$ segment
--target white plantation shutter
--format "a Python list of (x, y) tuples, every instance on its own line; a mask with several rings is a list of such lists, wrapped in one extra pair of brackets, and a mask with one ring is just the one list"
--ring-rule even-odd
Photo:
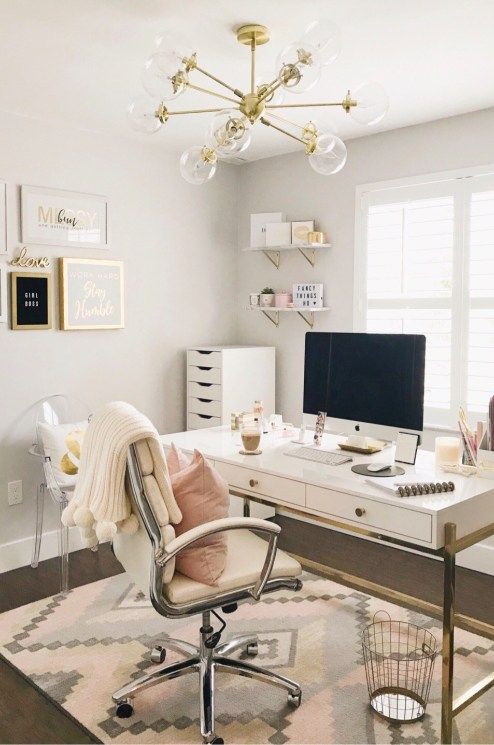
[(490, 396), (494, 394), (494, 176), (482, 176), (437, 180), (425, 183), (366, 191), (361, 201), (362, 252), (357, 293), (356, 327), (360, 330), (383, 333), (423, 333), (427, 337), (425, 384), (425, 423), (430, 424), (456, 426), (459, 404), (466, 406), (473, 419), (485, 415)]

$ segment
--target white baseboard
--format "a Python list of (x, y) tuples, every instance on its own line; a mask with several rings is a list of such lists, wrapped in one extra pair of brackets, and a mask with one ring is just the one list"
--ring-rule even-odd
[[(16, 541), (0, 545), (0, 573), (31, 564), (32, 553), (34, 544), (34, 536), (30, 536)], [(39, 561), (59, 556), (58, 541), (58, 530), (53, 530), (43, 534), (41, 544), (40, 557)], [(75, 551), (83, 548), (81, 537), (78, 528), (74, 527), (69, 529), (69, 551)]]
[[(492, 539), (488, 542), (480, 543), (458, 554), (456, 561), (457, 565), (476, 571), (494, 576), (494, 540)], [(357, 534), (331, 526), (327, 526), (309, 516), (305, 517), (300, 516), (294, 517), (289, 510), (285, 510), (281, 507), (275, 509), (277, 514), (328, 529), (354, 536)], [(361, 536), (357, 537), (377, 543), (384, 543), (371, 537)], [(413, 549), (402, 547), (400, 549), (423, 556), (420, 552)], [(392, 546), (394, 544), (389, 543), (384, 545)], [(433, 556), (429, 558), (441, 559)]]

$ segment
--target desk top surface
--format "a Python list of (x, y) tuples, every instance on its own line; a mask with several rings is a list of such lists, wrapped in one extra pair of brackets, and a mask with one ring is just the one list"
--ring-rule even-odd
[[(294, 438), (283, 437), (279, 431), (262, 436), (262, 454), (249, 456), (240, 454), (241, 440), (239, 431), (231, 431), (228, 426), (163, 435), (161, 440), (166, 447), (173, 443), (188, 453), (196, 449), (212, 459), (298, 481), (356, 495), (391, 504), (398, 504), (407, 508), (436, 515), (447, 509), (470, 500), (474, 507), (476, 500), (492, 492), (494, 515), (494, 481), (474, 476), (466, 477), (444, 472), (435, 466), (434, 453), (418, 449), (416, 465), (399, 464), (405, 469), (405, 476), (384, 478), (372, 477), (376, 482), (389, 486), (403, 482), (432, 482), (454, 481), (456, 491), (445, 493), (402, 498), (387, 493), (367, 483), (366, 478), (351, 471), (351, 466), (359, 463), (382, 462), (394, 462), (394, 447), (385, 448), (382, 452), (368, 456), (349, 453), (354, 461), (337, 466), (330, 466), (305, 460), (288, 455), (289, 451), (301, 447), (300, 443), (291, 442)], [(338, 450), (337, 442), (347, 439), (324, 433), (322, 449)], [(307, 433), (308, 446), (312, 441), (312, 433)]]

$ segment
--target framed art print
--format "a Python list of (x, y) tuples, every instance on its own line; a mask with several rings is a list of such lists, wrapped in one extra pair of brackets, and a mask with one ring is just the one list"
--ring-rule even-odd
[(62, 330), (117, 329), (124, 327), (124, 267), (122, 261), (111, 261), (94, 259), (60, 258), (60, 325)]
[(52, 328), (52, 277), (50, 273), (11, 272), (11, 310), (12, 330), (42, 330)]
[(1, 181), (0, 182), (0, 254), (5, 254), (7, 251), (6, 223), (7, 218), (6, 217), (7, 200), (6, 199), (6, 183)]
[(7, 299), (7, 271), (4, 265), (0, 264), (0, 323), (6, 323), (8, 314), (7, 307), (8, 300)]
[(292, 228), (291, 229), (291, 241), (292, 245), (306, 245), (308, 242), (308, 233), (314, 231), (314, 220), (309, 220), (305, 221), (296, 221), (291, 223)]
[(24, 243), (37, 245), (72, 246), (81, 248), (108, 249), (107, 221), (108, 203), (105, 197), (46, 188), (22, 185), (21, 190), (21, 219), (22, 239)]

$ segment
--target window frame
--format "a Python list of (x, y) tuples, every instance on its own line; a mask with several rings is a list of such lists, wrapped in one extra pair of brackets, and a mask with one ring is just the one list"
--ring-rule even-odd
[[(484, 190), (494, 189), (494, 164), (492, 164), (364, 184), (356, 186), (355, 218), (354, 284), (353, 331), (366, 331), (368, 301), (367, 292), (367, 218), (369, 206), (407, 199), (424, 199), (435, 196), (454, 195), (453, 282), (452, 297), (403, 301), (402, 307), (436, 307), (451, 308), (452, 327), (451, 382), (451, 404), (449, 410), (425, 407), (424, 416), (424, 429), (457, 429), (456, 413), (461, 402), (466, 400), (467, 385), (469, 312), (472, 307), (494, 307), (494, 299), (470, 298), (468, 293), (470, 244), (469, 238), (470, 212), (469, 208), (471, 194)], [(398, 301), (389, 300), (389, 308), (401, 307)], [(374, 300), (381, 308), (386, 306), (386, 300)], [(476, 415), (475, 411), (470, 411), (470, 415)]]

